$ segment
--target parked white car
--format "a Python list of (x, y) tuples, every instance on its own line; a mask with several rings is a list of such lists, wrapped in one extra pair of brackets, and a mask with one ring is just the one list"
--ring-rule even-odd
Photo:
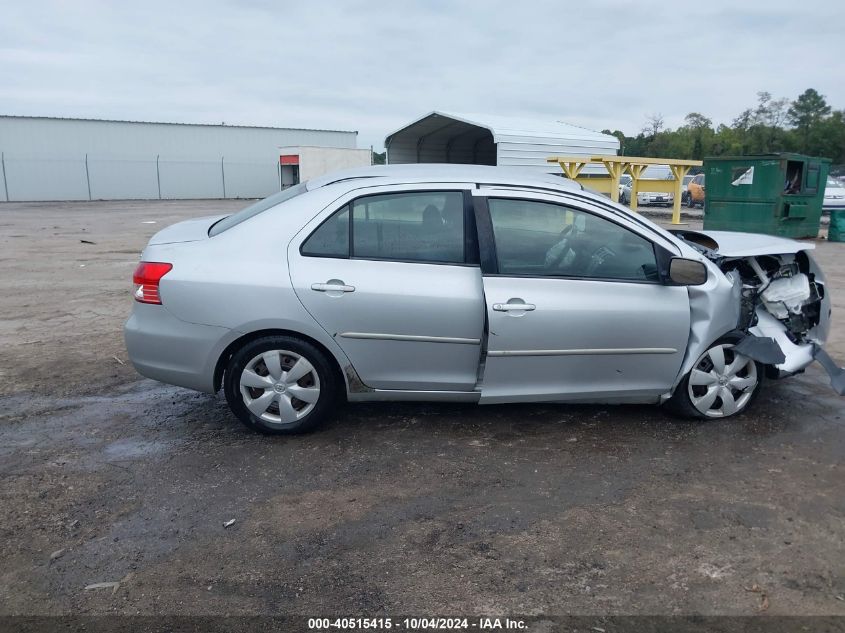
[(832, 177), (828, 177), (824, 194), (823, 209), (825, 211), (841, 210), (845, 209), (845, 183), (842, 182)]
[[(667, 193), (642, 191), (637, 193), (637, 200), (638, 206), (660, 205), (669, 207), (673, 205), (674, 201), (674, 194)], [(630, 206), (632, 190), (632, 179), (629, 175), (623, 185), (623, 179), (620, 179), (620, 189), (619, 202)], [(647, 181), (640, 180), (640, 186), (646, 186)]]

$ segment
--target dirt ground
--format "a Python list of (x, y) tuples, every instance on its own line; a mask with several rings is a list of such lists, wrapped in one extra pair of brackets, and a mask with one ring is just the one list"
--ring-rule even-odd
[[(311, 436), (272, 439), (246, 431), (228, 412), (223, 399), (140, 379), (128, 364), (121, 329), (131, 307), (131, 274), (147, 237), (172, 221), (244, 207), (239, 201), (172, 202), (0, 204), (0, 569), (0, 614), (299, 614), (310, 615), (449, 614), (792, 614), (845, 615), (845, 401), (832, 394), (820, 369), (768, 386), (752, 411), (734, 420), (697, 423), (677, 419), (652, 406), (513, 405), (488, 407), (423, 404), (348, 405), (333, 422)], [(845, 245), (819, 242), (817, 252), (836, 294), (831, 354), (845, 362)], [(101, 582), (120, 582), (117, 588), (85, 589)]]

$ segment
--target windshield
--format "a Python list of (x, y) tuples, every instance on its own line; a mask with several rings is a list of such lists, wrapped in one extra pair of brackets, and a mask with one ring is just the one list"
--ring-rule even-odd
[(238, 212), (224, 218), (213, 224), (209, 231), (209, 236), (213, 237), (259, 214), (268, 209), (306, 192), (306, 183), (301, 183), (274, 194), (247, 207)]
[(684, 185), (688, 184), (694, 177), (695, 176), (687, 175), (689, 176), (684, 176), (683, 181), (682, 181)]

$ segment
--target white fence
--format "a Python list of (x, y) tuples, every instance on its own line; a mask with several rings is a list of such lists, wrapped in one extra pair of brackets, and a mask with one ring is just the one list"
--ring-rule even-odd
[(0, 201), (91, 200), (130, 199), (250, 198), (263, 198), (280, 189), (279, 164), (274, 161), (253, 161), (242, 159), (214, 158), (179, 158), (160, 156), (131, 158), (88, 155), (69, 157), (22, 156), (3, 152), (0, 156)]

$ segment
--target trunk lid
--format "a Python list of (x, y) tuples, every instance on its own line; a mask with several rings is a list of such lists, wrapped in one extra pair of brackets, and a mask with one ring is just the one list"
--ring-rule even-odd
[(208, 231), (212, 225), (230, 214), (220, 214), (222, 215), (208, 216), (179, 222), (163, 229), (154, 235), (149, 242), (150, 245), (156, 245), (197, 241), (208, 239)]

